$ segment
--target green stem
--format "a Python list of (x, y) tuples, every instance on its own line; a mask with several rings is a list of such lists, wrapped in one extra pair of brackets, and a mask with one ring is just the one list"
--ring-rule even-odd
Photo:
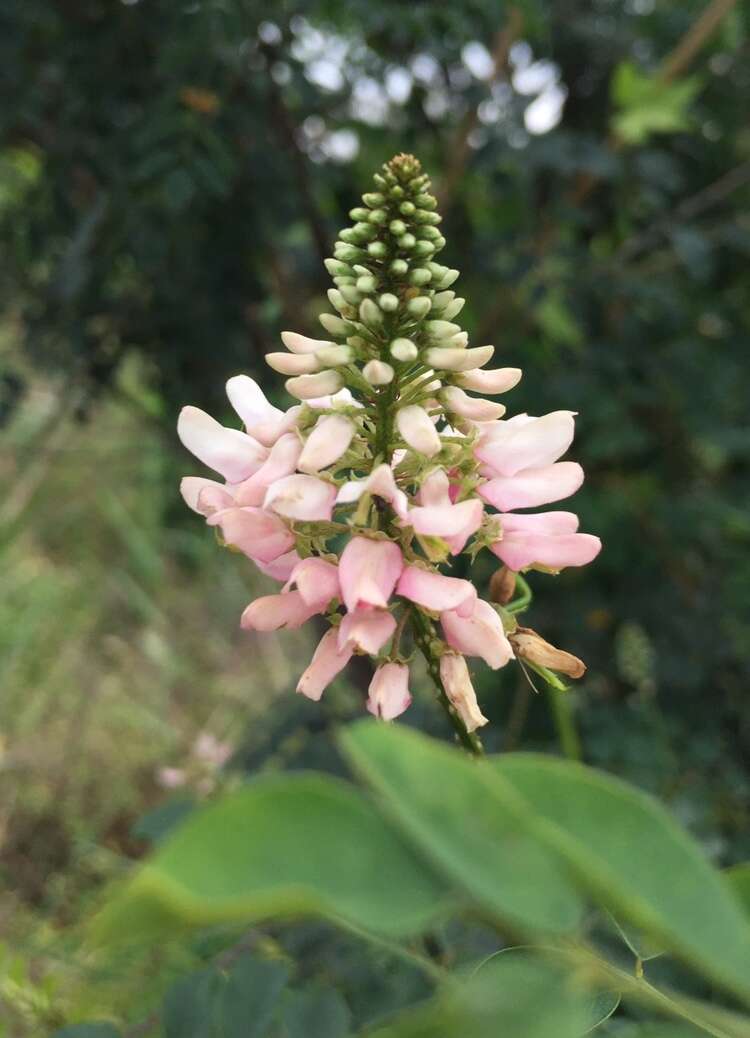
[(558, 692), (552, 689), (547, 689), (548, 700), (561, 750), (568, 759), (580, 762), (582, 758), (582, 746), (574, 720), (570, 702), (565, 693)]
[(529, 584), (521, 574), (517, 572), (516, 577), (516, 588), (520, 590), (520, 595), (504, 607), (506, 611), (513, 614), (525, 611), (532, 602), (533, 594)]
[(454, 729), (459, 740), (466, 750), (473, 755), (478, 757), (484, 755), (484, 748), (478, 735), (474, 732), (469, 732), (449, 700), (442, 683), (438, 658), (434, 654), (430, 645), (432, 632), (430, 623), (420, 610), (413, 610), (413, 625), (414, 639), (426, 661), (428, 671), (436, 687), (439, 702), (445, 711)]

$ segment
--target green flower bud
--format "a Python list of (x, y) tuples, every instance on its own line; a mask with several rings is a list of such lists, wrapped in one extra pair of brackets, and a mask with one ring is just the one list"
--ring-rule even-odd
[(386, 257), (388, 251), (386, 245), (380, 241), (374, 241), (369, 244), (367, 248), (368, 254), (374, 258), (381, 259)]
[(394, 259), (390, 266), (390, 271), (393, 275), (398, 276), (406, 275), (409, 269), (408, 263), (402, 259)]
[(407, 200), (400, 203), (399, 210), (401, 214), (407, 217), (413, 215), (416, 210), (416, 207), (413, 202)]
[(328, 272), (332, 277), (341, 276), (351, 276), (353, 272), (351, 267), (337, 259), (332, 258), (328, 258), (323, 261)]
[(371, 209), (374, 209), (380, 206), (386, 201), (382, 194), (373, 192), (374, 193), (366, 193), (363, 197), (363, 201), (366, 206)]
[(433, 306), (436, 310), (440, 310), (446, 307), (455, 297), (455, 293), (449, 290), (448, 291), (436, 292), (432, 299)]
[(389, 228), (390, 232), (396, 237), (400, 237), (406, 233), (407, 229), (406, 224), (401, 220), (395, 219), (390, 222)]
[(361, 302), (361, 295), (357, 288), (351, 285), (340, 286), (340, 294), (348, 304), (356, 306)]
[(374, 278), (370, 273), (359, 276), (356, 282), (356, 288), (360, 293), (367, 294), (375, 291), (377, 284), (375, 277)]
[(368, 267), (356, 264), (353, 264), (352, 268), (355, 274), (359, 276), (369, 275), (371, 272)]
[(458, 315), (465, 305), (465, 299), (459, 297), (451, 301), (444, 307), (441, 315), (444, 320), (449, 321)]
[(398, 338), (393, 341), (390, 346), (390, 354), (397, 360), (401, 362), (410, 362), (416, 359), (418, 355), (418, 348), (411, 340), (404, 338)]
[(360, 249), (352, 245), (341, 242), (337, 242), (334, 249), (334, 254), (335, 258), (348, 263), (357, 260), (366, 258), (366, 254)]
[(367, 209), (362, 207), (357, 207), (350, 210), (349, 215), (352, 220), (357, 221), (367, 221), (371, 212)]
[(349, 244), (357, 244), (359, 240), (353, 228), (345, 228), (339, 231), (338, 238), (339, 240)]
[(334, 284), (339, 287), (347, 285), (353, 285), (355, 280), (354, 277), (348, 276), (338, 276), (333, 278)]
[(346, 301), (341, 293), (338, 289), (332, 288), (327, 290), (327, 295), (329, 300), (336, 310), (340, 311), (347, 309), (347, 305)]
[(353, 333), (354, 329), (351, 324), (332, 314), (322, 313), (319, 317), (319, 321), (326, 331), (335, 336), (345, 337), (349, 334)]
[(435, 246), (432, 242), (426, 241), (420, 241), (415, 244), (413, 251), (416, 257), (423, 258), (432, 255), (435, 251)]
[(436, 225), (440, 223), (442, 219), (439, 214), (421, 209), (417, 209), (413, 218), (417, 223), (423, 224)]
[(436, 251), (442, 250), (446, 244), (446, 240), (441, 234), (434, 241)]
[(448, 346), (461, 348), (465, 348), (468, 344), (468, 333), (465, 331), (461, 331), (440, 342), (440, 346)]
[(350, 363), (353, 358), (353, 350), (347, 345), (328, 345), (315, 352), (315, 359), (325, 367), (333, 368)]
[(423, 209), (429, 210), (433, 210), (437, 208), (437, 202), (434, 196), (427, 193), (417, 195), (415, 199), (416, 205)]
[(384, 225), (388, 218), (388, 214), (386, 210), (382, 209), (376, 209), (371, 212), (369, 218), (370, 222), (377, 225)]
[(417, 296), (408, 301), (406, 310), (413, 317), (420, 319), (426, 316), (430, 311), (432, 307), (432, 300), (426, 296)]
[(420, 287), (426, 285), (431, 281), (433, 276), (431, 271), (426, 268), (417, 268), (412, 270), (409, 278), (410, 284)]
[(424, 326), (425, 330), (433, 340), (440, 340), (452, 336), (461, 331), (460, 326), (445, 320), (431, 320), (426, 322)]
[(391, 188), (389, 193), (391, 197), (397, 200), (404, 198), (404, 189), (400, 185), (396, 185)]
[(416, 239), (414, 235), (410, 233), (406, 233), (399, 238), (397, 242), (400, 248), (407, 251), (413, 249), (416, 244)]
[(362, 350), (367, 348), (369, 344), (365, 339), (357, 334), (348, 336), (346, 341), (348, 345), (352, 347), (355, 350)]
[(459, 276), (459, 271), (455, 269), (449, 269), (446, 275), (441, 278), (438, 286), (441, 290), (447, 288), (456, 281)]
[(370, 223), (358, 222), (352, 229), (358, 240), (365, 241), (370, 241), (377, 233), (377, 229)]
[(385, 293), (380, 296), (378, 302), (382, 311), (389, 312), (394, 312), (398, 309), (399, 303), (398, 297), (390, 293)]
[(433, 242), (441, 238), (440, 232), (436, 227), (429, 225), (420, 225), (418, 231), (418, 235), (421, 239)]
[(372, 385), (384, 385), (388, 384), (393, 380), (395, 373), (391, 365), (379, 360), (371, 360), (362, 368), (362, 373), (365, 379)]
[(383, 321), (383, 313), (373, 300), (366, 298), (361, 303), (359, 309), (359, 313), (361, 321), (367, 328), (379, 327)]

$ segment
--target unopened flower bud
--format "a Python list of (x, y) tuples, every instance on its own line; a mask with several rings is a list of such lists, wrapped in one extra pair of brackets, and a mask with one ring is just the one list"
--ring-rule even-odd
[(436, 251), (436, 247), (434, 243), (422, 240), (415, 243), (413, 250), (413, 254), (418, 258), (424, 258), (431, 255)]
[(468, 332), (462, 331), (455, 334), (448, 339), (443, 341), (440, 345), (464, 348), (469, 344)]
[(378, 259), (382, 259), (386, 257), (388, 251), (386, 245), (380, 241), (372, 241), (367, 247), (368, 254), (374, 258)]
[(311, 399), (336, 393), (343, 386), (343, 380), (340, 374), (333, 370), (326, 370), (313, 374), (303, 374), (298, 377), (288, 379), (285, 384), (287, 390), (291, 395), (303, 400)]
[(334, 248), (334, 258), (345, 263), (350, 263), (362, 258), (366, 258), (366, 253), (362, 250), (353, 245), (342, 242), (337, 242)]
[(313, 373), (319, 371), (321, 366), (314, 354), (298, 354), (282, 352), (273, 352), (265, 355), (265, 362), (274, 370), (285, 375), (299, 375)]
[(363, 201), (368, 208), (372, 209), (377, 208), (383, 204), (385, 200), (384, 196), (382, 194), (375, 192), (367, 193), (363, 196)]
[(398, 308), (399, 302), (398, 297), (391, 293), (384, 293), (379, 298), (378, 302), (381, 309), (386, 312), (395, 312)]
[(409, 301), (406, 308), (409, 315), (417, 319), (425, 317), (430, 311), (432, 307), (432, 300), (426, 296), (416, 296)]
[(395, 373), (393, 367), (385, 362), (377, 360), (371, 360), (366, 364), (362, 370), (363, 377), (371, 384), (375, 386), (388, 384), (393, 380)]
[(369, 220), (370, 211), (368, 209), (361, 207), (357, 207), (350, 210), (349, 215), (350, 218), (358, 222)]
[(332, 335), (344, 337), (348, 334), (352, 334), (353, 328), (349, 323), (334, 315), (325, 313), (318, 316), (322, 326)]
[(369, 221), (374, 224), (379, 226), (385, 224), (388, 218), (388, 214), (386, 210), (382, 209), (377, 209), (370, 212)]
[(437, 208), (437, 201), (435, 197), (427, 193), (423, 193), (418, 195), (415, 199), (415, 204), (422, 209), (433, 210)]
[(508, 636), (517, 656), (528, 661), (573, 678), (580, 678), (585, 672), (586, 668), (584, 662), (568, 652), (558, 649), (546, 641), (536, 632), (528, 628), (518, 627), (515, 632)]
[(350, 363), (353, 358), (353, 350), (347, 345), (340, 345), (332, 344), (324, 347), (315, 354), (315, 358), (320, 362), (320, 366), (325, 367), (337, 367)]
[(516, 574), (503, 565), (495, 571), (490, 580), (489, 587), (489, 596), (491, 601), (501, 605), (505, 605), (511, 601), (515, 592), (516, 582)]
[(409, 269), (409, 264), (404, 260), (399, 258), (393, 260), (390, 266), (390, 272), (394, 275), (399, 277), (405, 275)]
[(297, 463), (298, 470), (305, 473), (313, 473), (329, 466), (339, 459), (347, 450), (355, 432), (355, 425), (343, 415), (328, 415), (321, 419), (309, 435)]
[(488, 719), (481, 713), (464, 656), (454, 653), (446, 653), (440, 659), (440, 675), (442, 684), (448, 698), (469, 732), (488, 723)]
[(435, 212), (426, 211), (423, 209), (418, 209), (414, 215), (414, 219), (417, 223), (437, 225), (442, 222), (442, 218)]
[(445, 290), (447, 291), (436, 292), (432, 298), (433, 307), (436, 312), (441, 311), (451, 302), (455, 299), (455, 293), (450, 290)]
[(317, 340), (292, 331), (282, 331), (281, 338), (284, 344), (290, 352), (297, 354), (307, 354), (316, 353), (321, 349), (332, 344), (326, 340)]
[(327, 270), (332, 277), (343, 276), (351, 276), (353, 272), (351, 267), (347, 264), (337, 259), (329, 258), (324, 261)]
[(426, 268), (416, 268), (411, 272), (409, 280), (411, 284), (420, 287), (429, 283), (432, 279), (432, 272)]
[(425, 323), (425, 330), (433, 340), (439, 340), (447, 338), (461, 332), (461, 327), (446, 320), (430, 320)]
[(339, 290), (340, 294), (349, 306), (357, 306), (361, 299), (361, 295), (355, 286), (349, 284), (339, 286)]
[(500, 394), (512, 389), (518, 382), (522, 375), (521, 369), (508, 367), (499, 369), (485, 370), (469, 370), (457, 377), (456, 381), (464, 388), (477, 392), (492, 394)]
[(348, 309), (348, 305), (344, 297), (339, 289), (327, 289), (327, 296), (332, 306), (340, 312)]
[(412, 449), (430, 458), (441, 450), (441, 440), (433, 422), (425, 410), (418, 405), (411, 405), (398, 410), (396, 417), (396, 424), (403, 439)]
[(367, 328), (379, 327), (383, 321), (383, 313), (374, 301), (366, 297), (361, 303), (359, 309), (359, 315), (362, 322)]
[(391, 233), (398, 238), (404, 235), (408, 229), (406, 225), (401, 219), (396, 219), (390, 222), (389, 229)]
[(441, 316), (445, 321), (450, 321), (460, 313), (465, 304), (465, 299), (458, 297), (447, 304), (443, 309)]
[(442, 290), (447, 288), (455, 282), (459, 275), (459, 271), (455, 269), (449, 269), (447, 273), (440, 280), (436, 287)]
[(418, 357), (418, 348), (411, 340), (404, 338), (398, 338), (393, 341), (390, 346), (390, 354), (397, 360), (404, 363), (413, 361)]
[(416, 208), (413, 202), (407, 200), (401, 203), (399, 207), (399, 210), (401, 214), (408, 217), (413, 215), (416, 209)]
[(357, 291), (364, 294), (368, 294), (376, 290), (377, 284), (376, 278), (369, 274), (359, 275), (356, 281), (356, 286)]
[(414, 235), (408, 232), (399, 237), (397, 242), (398, 246), (405, 251), (409, 251), (415, 248), (417, 241)]
[(485, 346), (469, 349), (432, 347), (425, 352), (425, 362), (432, 368), (462, 372), (480, 367), (491, 359), (494, 352), (494, 346)]

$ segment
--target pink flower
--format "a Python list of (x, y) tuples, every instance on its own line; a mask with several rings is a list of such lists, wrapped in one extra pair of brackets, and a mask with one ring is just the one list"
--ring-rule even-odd
[(359, 500), (364, 492), (380, 498), (388, 502), (400, 518), (405, 518), (408, 511), (408, 499), (406, 494), (398, 488), (391, 466), (384, 463), (375, 468), (366, 479), (349, 481), (340, 488), (337, 497), (337, 504), (351, 503)]
[(183, 498), (189, 508), (197, 513), (207, 517), (217, 510), (232, 507), (235, 503), (233, 495), (221, 484), (207, 478), (187, 476), (182, 479), (180, 485), (180, 491)]
[(367, 710), (375, 716), (387, 721), (393, 720), (405, 711), (411, 703), (412, 699), (408, 687), (409, 672), (408, 665), (392, 662), (384, 664), (377, 668), (369, 687), (369, 697), (367, 703)]
[(188, 406), (183, 408), (179, 416), (177, 429), (179, 437), (184, 446), (202, 462), (222, 475), (231, 483), (241, 482), (258, 469), (265, 459), (267, 452), (261, 444), (240, 430), (223, 427), (210, 416), (198, 408)]
[(295, 567), (300, 560), (300, 558), (296, 551), (290, 551), (269, 562), (264, 562), (256, 558), (252, 559), (260, 571), (272, 579), (283, 582), (288, 580)]
[(241, 617), (241, 627), (246, 630), (265, 632), (275, 631), (283, 628), (290, 629), (297, 629), (313, 616), (323, 611), (327, 605), (318, 603), (311, 605), (305, 601), (299, 591), (291, 591), (259, 598), (247, 606)]
[(355, 429), (352, 420), (340, 415), (329, 415), (321, 418), (306, 440), (298, 465), (300, 471), (311, 473), (327, 467), (337, 461), (347, 450), (354, 435)]
[(339, 571), (343, 599), (348, 611), (352, 612), (358, 608), (371, 606), (385, 608), (403, 569), (403, 558), (400, 548), (394, 542), (358, 536), (349, 541), (340, 558)]
[(504, 405), (495, 403), (484, 399), (471, 397), (457, 386), (448, 386), (440, 391), (440, 398), (448, 411), (460, 417), (476, 422), (485, 422), (494, 421), (502, 417), (506, 409)]
[(396, 421), (399, 432), (406, 443), (415, 451), (426, 456), (431, 457), (441, 450), (442, 443), (439, 435), (432, 420), (424, 409), (417, 405), (411, 405), (397, 410)]
[(231, 377), (226, 384), (226, 392), (232, 406), (243, 422), (248, 434), (265, 446), (270, 447), (285, 433), (293, 428), (301, 410), (300, 406), (295, 406), (284, 412), (269, 403), (260, 387), (253, 379), (245, 375)]
[(483, 520), (484, 512), (482, 501), (477, 498), (473, 498), (454, 504), (451, 498), (451, 487), (448, 475), (441, 469), (436, 469), (427, 477), (419, 492), (419, 505), (409, 509), (408, 522), (417, 534), (441, 537), (449, 546), (452, 554), (458, 554), (462, 551), (469, 537), (478, 530)]
[(302, 449), (302, 444), (297, 434), (290, 432), (282, 435), (271, 448), (269, 456), (260, 468), (245, 481), (233, 488), (236, 503), (241, 506), (251, 505), (256, 506), (262, 505), (269, 487), (277, 481), (295, 472)]
[(358, 609), (345, 615), (339, 627), (338, 642), (339, 650), (348, 646), (373, 656), (377, 654), (392, 636), (396, 628), (396, 622), (390, 612), (380, 609)]
[(289, 576), (287, 583), (283, 589), (285, 593), (295, 584), (304, 602), (310, 605), (326, 607), (335, 598), (340, 597), (339, 575), (337, 566), (323, 559), (316, 557), (309, 557), (297, 562)]
[(268, 563), (290, 551), (294, 545), (294, 536), (277, 516), (255, 507), (234, 507), (213, 513), (207, 518), (208, 525), (220, 527), (224, 541), (253, 559)]
[(493, 475), (511, 477), (526, 469), (537, 469), (553, 464), (567, 451), (574, 437), (574, 413), (567, 411), (557, 411), (539, 418), (532, 418), (526, 415), (518, 415), (506, 421), (499, 421), (483, 427), (479, 445), (475, 451), (476, 457), (491, 469)]
[(324, 690), (341, 670), (347, 665), (353, 653), (353, 648), (346, 646), (340, 651), (337, 644), (338, 634), (335, 628), (330, 628), (321, 640), (316, 649), (311, 662), (302, 675), (297, 686), (297, 692), (302, 694), (313, 700), (318, 701), (321, 697)]
[(269, 509), (289, 519), (303, 521), (330, 520), (336, 496), (336, 486), (310, 475), (295, 474), (284, 477), (270, 485), (266, 493), (263, 504), (263, 509)]
[(440, 657), (440, 675), (442, 684), (448, 698), (464, 724), (468, 732), (473, 732), (479, 727), (488, 723), (488, 719), (481, 713), (464, 656), (451, 653), (447, 653)]
[(510, 391), (520, 380), (523, 372), (519, 369), (510, 367), (499, 369), (481, 370), (478, 366), (476, 369), (464, 372), (456, 377), (456, 381), (462, 388), (490, 395), (495, 395)]
[(572, 462), (558, 462), (542, 468), (525, 470), (512, 477), (496, 477), (479, 486), (477, 491), (482, 498), (502, 512), (510, 511), (514, 509), (536, 507), (564, 499), (577, 491), (583, 482), (583, 470), (579, 464)]
[(396, 588), (398, 594), (429, 610), (440, 613), (449, 610), (456, 610), (457, 614), (463, 617), (467, 617), (473, 614), (477, 598), (475, 587), (468, 581), (448, 576), (415, 565), (406, 567), (403, 571)]
[(514, 656), (512, 648), (506, 636), (498, 613), (485, 601), (477, 599), (471, 616), (463, 617), (456, 611), (446, 611), (441, 614), (440, 620), (446, 640), (450, 646), (465, 655), (481, 657), (493, 669), (499, 669), (509, 662)]
[(580, 566), (589, 563), (600, 553), (601, 543), (599, 538), (588, 534), (578, 533), (578, 517), (572, 513), (559, 511), (532, 515), (507, 513), (502, 516), (502, 538), (491, 546), (491, 550), (511, 569), (517, 571), (533, 565), (541, 565), (553, 570), (559, 570), (567, 566)]

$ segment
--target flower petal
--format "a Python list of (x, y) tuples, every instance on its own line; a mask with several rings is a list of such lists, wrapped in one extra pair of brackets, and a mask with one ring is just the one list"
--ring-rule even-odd
[(419, 566), (406, 566), (395, 589), (397, 593), (425, 608), (440, 613), (447, 610), (455, 610), (462, 616), (469, 616), (473, 613), (477, 598), (475, 588), (469, 581), (444, 575), (440, 573), (427, 570)]
[(336, 486), (310, 475), (295, 474), (287, 476), (273, 483), (267, 490), (263, 505), (263, 509), (271, 509), (278, 514), (290, 519), (304, 521), (330, 520), (336, 495)]
[(536, 507), (563, 499), (575, 493), (582, 484), (584, 476), (580, 465), (573, 462), (558, 462), (552, 465), (536, 469), (528, 469), (513, 477), (496, 477), (481, 485), (477, 489), (478, 494), (486, 501), (502, 512), (520, 508)]
[(413, 701), (408, 688), (409, 671), (407, 665), (394, 662), (390, 662), (378, 667), (369, 686), (369, 695), (367, 703), (367, 708), (370, 713), (386, 721), (392, 720), (404, 712)]
[(457, 611), (447, 611), (441, 614), (440, 620), (447, 643), (461, 654), (480, 657), (493, 669), (498, 669), (506, 664), (513, 656), (513, 650), (505, 634), (501, 620), (496, 611), (487, 603), (480, 599), (475, 602), (474, 612), (468, 617), (461, 617)]
[(335, 628), (330, 628), (322, 638), (316, 649), (311, 662), (302, 675), (297, 686), (297, 692), (302, 694), (315, 701), (320, 700), (323, 691), (338, 673), (344, 668), (351, 658), (354, 651), (350, 648), (338, 649), (337, 642), (338, 633)]
[(351, 538), (340, 557), (339, 572), (343, 600), (348, 611), (352, 612), (358, 608), (367, 606), (385, 608), (403, 569), (403, 559), (400, 548), (394, 542), (361, 537)]
[(248, 605), (242, 614), (241, 625), (243, 629), (264, 632), (276, 631), (283, 628), (290, 629), (299, 628), (312, 616), (322, 610), (306, 603), (298, 591), (291, 591), (286, 593), (260, 597)]
[(389, 611), (381, 609), (358, 609), (353, 612), (347, 613), (339, 626), (338, 645), (339, 649), (349, 646), (374, 656), (380, 651), (385, 644), (392, 636), (396, 628), (396, 622)]
[(302, 472), (311, 473), (326, 468), (338, 460), (347, 451), (355, 432), (354, 422), (342, 415), (329, 415), (321, 418), (308, 436), (298, 462), (298, 467)]
[(269, 563), (288, 552), (294, 546), (294, 537), (278, 517), (259, 508), (249, 507), (239, 508), (235, 507), (216, 512), (207, 518), (208, 525), (220, 527), (224, 541), (250, 557), (264, 563)]
[(180, 440), (187, 449), (208, 466), (223, 475), (229, 483), (241, 482), (258, 469), (265, 459), (267, 452), (262, 445), (242, 431), (223, 427), (213, 418), (198, 408), (187, 406), (180, 413), (177, 429)]
[(464, 657), (454, 653), (447, 653), (440, 657), (440, 678), (447, 696), (461, 719), (468, 732), (473, 732), (479, 727), (488, 723), (488, 719), (482, 714), (478, 704), (476, 695)]

